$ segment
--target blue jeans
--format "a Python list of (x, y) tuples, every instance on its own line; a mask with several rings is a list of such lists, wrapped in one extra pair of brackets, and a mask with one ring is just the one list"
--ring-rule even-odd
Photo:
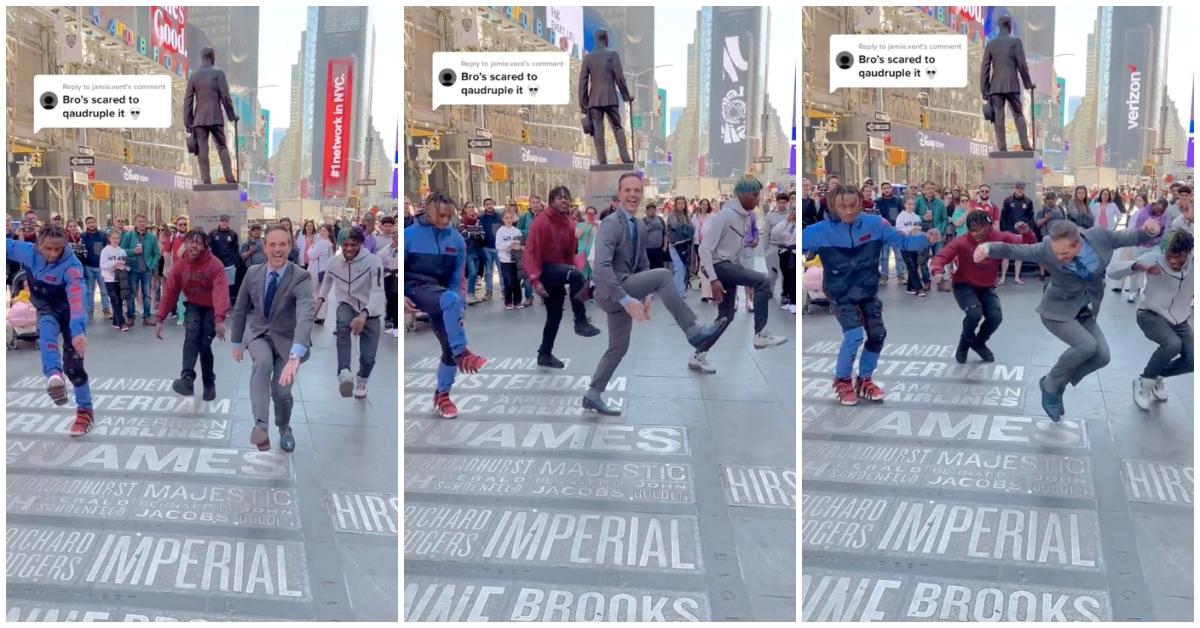
[[(901, 269), (903, 268), (902, 251), (892, 247), (884, 240), (881, 247), (880, 266), (880, 273), (882, 277), (886, 279), (890, 274), (897, 277), (902, 273)], [(892, 266), (896, 269), (894, 273), (889, 273), (889, 257), (892, 252), (895, 252), (896, 260)]]
[[(47, 377), (55, 373), (61, 373), (73, 384), (78, 408), (91, 409), (92, 405), (87, 374), (84, 370), (83, 357), (76, 352), (72, 343), (72, 337), (68, 326), (64, 326), (57, 316), (42, 313), (39, 317), (39, 347), (43, 373)], [(61, 346), (59, 341), (60, 335), (62, 339)]]
[(130, 271), (130, 290), (129, 301), (126, 308), (126, 315), (131, 325), (136, 313), (136, 296), (140, 288), (142, 297), (143, 313), (143, 318), (148, 320), (151, 316), (151, 311), (152, 297), (150, 288), (151, 280), (151, 271), (144, 272)]
[(110, 302), (108, 294), (102, 278), (101, 271), (98, 267), (94, 268), (89, 266), (85, 266), (86, 291), (84, 296), (86, 304), (86, 308), (89, 320), (94, 318), (94, 304), (95, 306), (94, 292), (98, 284), (101, 297), (102, 309), (106, 310), (110, 309)]
[(672, 262), (675, 284), (676, 288), (681, 296), (686, 297), (686, 288), (687, 266), (682, 260), (675, 246), (671, 246), (669, 249), (670, 258)]
[[(499, 266), (498, 255), (496, 248), (483, 248), (483, 254), (484, 268), (483, 272), (485, 289), (488, 294), (493, 293), (493, 276), (494, 270)], [(472, 284), (471, 288), (475, 287)]]

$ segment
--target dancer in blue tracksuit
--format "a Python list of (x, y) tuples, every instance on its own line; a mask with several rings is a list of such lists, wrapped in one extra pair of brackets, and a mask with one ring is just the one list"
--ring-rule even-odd
[(465, 300), (464, 272), (466, 261), (465, 243), (462, 236), (449, 225), (456, 209), (453, 201), (443, 193), (435, 192), (426, 200), (426, 210), (404, 233), (405, 276), (404, 281), (405, 307), (407, 312), (424, 311), (442, 348), (441, 365), (437, 372), (434, 404), (443, 418), (456, 418), (459, 412), (448, 396), (458, 369), (469, 374), (477, 372), (488, 360), (469, 351), (463, 323)]
[[(820, 257), (824, 271), (823, 288), (827, 297), (834, 302), (836, 314), (843, 331), (843, 343), (837, 359), (834, 388), (840, 402), (844, 405), (856, 405), (859, 398), (881, 402), (885, 397), (885, 391), (871, 380), (886, 337), (882, 316), (882, 304), (877, 295), (880, 276), (879, 267), (880, 251), (885, 244), (899, 250), (920, 251), (941, 240), (939, 232), (935, 229), (922, 233), (907, 234), (901, 232), (877, 215), (862, 214), (862, 200), (858, 190), (851, 186), (839, 186), (829, 199), (832, 210), (827, 219), (802, 229), (802, 248), (805, 253), (816, 252)], [(866, 341), (859, 365), (859, 378), (852, 383), (854, 361)]]
[[(87, 315), (83, 302), (86, 280), (83, 266), (77, 257), (66, 250), (67, 238), (63, 228), (56, 226), (47, 226), (40, 231), (35, 243), (6, 239), (6, 257), (25, 268), (29, 279), (30, 299), (38, 313), (39, 344), (43, 373), (47, 378), (47, 392), (57, 406), (67, 404), (67, 380), (73, 385), (77, 404), (76, 419), (71, 429), (71, 436), (81, 436), (89, 431), (93, 422), (93, 406), (83, 361), (87, 346), (85, 334)], [(60, 335), (63, 340), (60, 353)]]

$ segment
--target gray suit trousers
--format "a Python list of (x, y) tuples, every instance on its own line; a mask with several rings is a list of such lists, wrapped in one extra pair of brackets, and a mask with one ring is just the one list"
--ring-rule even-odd
[(1048, 373), (1045, 382), (1046, 388), (1052, 392), (1061, 393), (1065, 388), (1067, 383), (1078, 385), (1083, 378), (1108, 364), (1111, 358), (1106, 338), (1091, 313), (1077, 317), (1070, 321), (1053, 321), (1042, 318), (1043, 325), (1054, 335), (1069, 346)]
[(282, 386), (277, 382), (290, 356), (286, 353), (281, 354), (277, 351), (268, 337), (262, 336), (248, 342), (247, 348), (252, 364), (250, 384), (251, 407), (256, 426), (266, 430), (268, 426), (269, 407), (268, 402), (273, 400), (275, 415), (275, 423), (281, 432), (289, 428), (291, 412), (293, 407), (292, 385)]
[[(697, 321), (697, 317), (686, 304), (675, 288), (671, 271), (664, 269), (653, 269), (630, 275), (622, 283), (622, 287), (629, 296), (640, 300), (651, 294), (655, 294), (671, 314), (676, 322), (685, 332), (693, 327)], [(592, 379), (591, 389), (599, 393), (604, 391), (628, 349), (630, 341), (633, 318), (623, 310), (607, 314), (609, 342), (606, 352), (602, 355)]]

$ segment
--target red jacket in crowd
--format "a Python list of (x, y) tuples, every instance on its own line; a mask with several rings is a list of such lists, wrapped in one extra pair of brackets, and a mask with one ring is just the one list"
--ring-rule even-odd
[(994, 225), (999, 225), (1000, 217), (1000, 208), (990, 201), (982, 202), (972, 200), (968, 202), (968, 214), (971, 211), (984, 211), (991, 218)]
[(575, 234), (575, 226), (569, 216), (548, 207), (533, 220), (522, 257), (522, 262), (527, 278), (532, 282), (538, 282), (544, 264), (563, 264), (573, 266), (577, 245)]
[(957, 266), (952, 275), (952, 284), (965, 284), (980, 288), (990, 288), (996, 285), (1001, 259), (989, 258), (981, 263), (974, 263), (973, 254), (977, 245), (988, 242), (999, 242), (1011, 244), (1033, 244), (1037, 242), (1036, 236), (1031, 229), (1020, 235), (1000, 231), (993, 226), (985, 234), (982, 240), (977, 241), (969, 233), (954, 238), (937, 254), (930, 260), (930, 272), (935, 275), (942, 273), (945, 265), (957, 259)]
[(186, 253), (175, 260), (174, 265), (165, 282), (157, 316), (158, 322), (162, 323), (175, 308), (181, 290), (189, 303), (212, 308), (214, 312), (214, 323), (223, 322), (230, 308), (229, 288), (223, 264), (209, 250), (205, 249), (196, 261), (192, 261)]

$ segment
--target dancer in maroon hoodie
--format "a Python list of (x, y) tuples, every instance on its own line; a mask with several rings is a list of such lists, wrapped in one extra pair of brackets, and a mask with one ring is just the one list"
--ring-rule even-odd
[(1015, 225), (1019, 235), (1000, 231), (994, 228), (992, 219), (986, 211), (974, 210), (966, 217), (967, 237), (956, 237), (929, 262), (934, 282), (940, 282), (946, 265), (957, 260), (957, 266), (952, 275), (952, 292), (959, 306), (965, 313), (960, 339), (955, 355), (957, 363), (965, 363), (968, 349), (972, 349), (986, 362), (994, 362), (994, 355), (985, 344), (1000, 325), (1002, 320), (1001, 306), (995, 290), (1000, 259), (987, 259), (979, 263), (974, 262), (973, 255), (976, 245), (988, 242), (1000, 242), (1014, 244), (1036, 244), (1036, 236), (1026, 223), (1020, 222)]
[(547, 309), (547, 316), (537, 360), (538, 365), (553, 368), (564, 368), (565, 364), (553, 356), (552, 351), (563, 313), (564, 302), (569, 290), (576, 334), (585, 337), (596, 336), (601, 332), (588, 320), (584, 303), (589, 297), (583, 273), (575, 265), (576, 246), (575, 227), (570, 218), (572, 193), (563, 185), (552, 189), (548, 197), (551, 211), (542, 211), (532, 224), (521, 262), (534, 290), (543, 300)]
[(208, 235), (201, 229), (195, 228), (188, 232), (184, 239), (184, 254), (177, 258), (165, 284), (157, 315), (157, 339), (163, 339), (164, 321), (175, 305), (181, 291), (186, 298), (186, 322), (181, 377), (173, 381), (171, 388), (180, 395), (190, 396), (194, 393), (195, 365), (198, 356), (201, 364), (204, 401), (216, 399), (214, 361), (211, 344), (214, 337), (225, 339), (224, 321), (230, 308), (228, 285), (223, 263), (210, 252)]

